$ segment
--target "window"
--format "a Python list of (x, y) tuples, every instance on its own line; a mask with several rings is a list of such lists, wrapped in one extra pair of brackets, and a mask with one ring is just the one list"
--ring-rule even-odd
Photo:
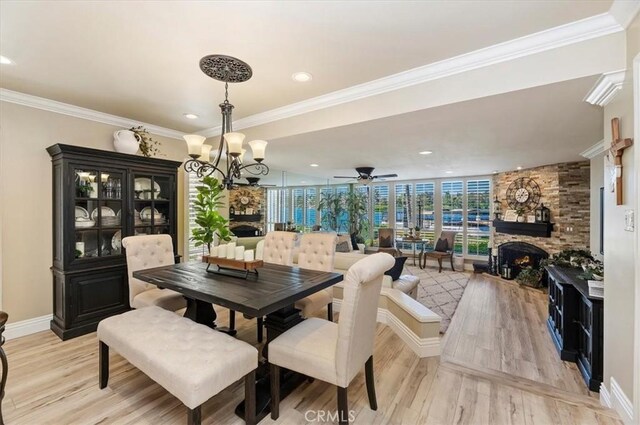
[(286, 209), (287, 201), (286, 203), (288, 190), (287, 189), (273, 188), (269, 188), (267, 191), (267, 202), (266, 217), (267, 231), (274, 231), (276, 223), (282, 223), (287, 221)]
[(395, 214), (396, 218), (395, 223), (395, 228), (399, 230), (410, 228), (410, 223), (415, 227), (413, 209), (413, 184), (395, 184)]
[[(336, 230), (339, 232), (347, 232), (349, 227), (349, 218), (348, 213), (344, 209), (338, 217), (338, 227)], [(349, 186), (338, 186), (336, 189), (336, 193), (341, 195), (344, 197), (349, 191)]]
[(416, 183), (415, 187), (416, 207), (416, 226), (420, 227), (420, 237), (433, 241), (435, 237), (435, 207), (434, 203), (435, 193), (435, 183)]
[(291, 190), (292, 199), (293, 217), (292, 221), (293, 225), (297, 228), (304, 228), (304, 213), (305, 207), (304, 194), (304, 190), (300, 188), (296, 188)]
[(194, 205), (197, 194), (196, 186), (200, 186), (201, 180), (196, 175), (195, 173), (189, 173), (188, 176), (188, 231), (188, 254), (187, 252), (188, 261), (199, 260), (200, 256), (204, 255), (206, 247), (204, 246), (196, 247), (195, 242), (191, 240), (192, 229), (198, 227), (195, 222), (195, 217), (196, 215)]
[(378, 234), (378, 229), (382, 227), (389, 227), (389, 220), (388, 216), (389, 212), (389, 185), (375, 185), (373, 188), (372, 211), (373, 231), (373, 240), (375, 244), (377, 244)]
[(490, 180), (467, 180), (467, 253), (471, 255), (488, 255), (488, 248), (490, 237)]
[(317, 211), (316, 192), (316, 188), (305, 188), (305, 231), (310, 231), (317, 222)]
[(454, 244), (454, 253), (463, 253), (463, 181), (446, 181), (442, 183), (442, 231), (458, 231)]

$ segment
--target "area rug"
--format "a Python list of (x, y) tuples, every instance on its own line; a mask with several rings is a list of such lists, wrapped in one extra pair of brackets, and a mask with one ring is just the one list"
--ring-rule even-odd
[(459, 272), (443, 269), (442, 273), (438, 273), (438, 269), (428, 267), (424, 269), (420, 269), (419, 267), (406, 265), (404, 271), (405, 274), (411, 274), (420, 277), (417, 300), (442, 318), (441, 322), (440, 333), (444, 335), (449, 325), (471, 276), (471, 272)]

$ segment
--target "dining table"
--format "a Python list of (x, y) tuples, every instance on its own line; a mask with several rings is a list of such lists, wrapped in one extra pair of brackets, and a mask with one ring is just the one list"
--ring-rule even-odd
[[(300, 310), (295, 308), (295, 302), (321, 290), (325, 289), (343, 280), (342, 273), (325, 272), (267, 263), (260, 267), (257, 274), (220, 273), (207, 271), (207, 263), (189, 262), (143, 270), (133, 272), (133, 277), (161, 288), (168, 289), (181, 293), (187, 301), (187, 307), (184, 316), (196, 322), (234, 335), (234, 329), (219, 329), (216, 323), (217, 316), (212, 304), (230, 309), (252, 317), (265, 317), (266, 339), (262, 352), (264, 359), (259, 365), (256, 382), (256, 412), (258, 422), (269, 413), (270, 399), (270, 392), (268, 358), (268, 344), (279, 335), (303, 321)], [(282, 370), (280, 398), (284, 398), (307, 378), (294, 372)], [(244, 401), (236, 409), (236, 414), (243, 417)]]

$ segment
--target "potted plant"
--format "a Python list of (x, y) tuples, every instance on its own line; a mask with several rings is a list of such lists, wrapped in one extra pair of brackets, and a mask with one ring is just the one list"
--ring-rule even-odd
[(323, 194), (318, 204), (318, 208), (322, 211), (322, 224), (324, 228), (335, 231), (339, 231), (339, 224), (338, 222), (340, 217), (344, 212), (344, 203), (342, 194), (338, 193)]
[(219, 181), (212, 177), (204, 177), (202, 180), (202, 185), (196, 187), (197, 193), (194, 207), (196, 214), (195, 221), (198, 227), (193, 229), (191, 240), (195, 242), (195, 247), (206, 245), (209, 251), (216, 235), (220, 240), (225, 241), (231, 240), (231, 233), (228, 227), (228, 221), (220, 214), (219, 209), (224, 206), (221, 200), (224, 195), (219, 185)]
[(349, 218), (349, 234), (356, 234), (356, 239), (357, 243), (364, 243), (364, 236), (368, 235), (369, 231), (368, 204), (367, 195), (361, 191), (352, 190), (344, 196), (344, 201)]
[(593, 280), (602, 281), (604, 278), (604, 266), (602, 262), (598, 260), (594, 260), (583, 264), (582, 267), (584, 271), (580, 276), (582, 278), (586, 280)]
[(525, 216), (526, 210), (522, 207), (518, 207), (516, 210), (517, 218), (517, 222), (523, 223), (524, 221), (525, 223)]
[(538, 288), (542, 286), (542, 280), (544, 273), (542, 269), (530, 266), (527, 266), (521, 270), (518, 274), (515, 279), (519, 284), (535, 288)]

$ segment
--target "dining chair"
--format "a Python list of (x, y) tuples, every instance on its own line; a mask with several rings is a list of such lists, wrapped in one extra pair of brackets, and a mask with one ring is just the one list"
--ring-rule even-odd
[[(320, 271), (332, 272), (334, 268), (334, 262), (336, 247), (337, 235), (333, 233), (308, 233), (301, 236), (297, 265), (301, 268)], [(333, 321), (333, 288), (330, 287), (317, 292), (296, 302), (295, 307), (301, 310), (304, 317), (309, 318), (327, 305), (327, 317), (329, 321)]]
[(454, 231), (442, 231), (439, 238), (434, 243), (434, 247), (433, 251), (425, 252), (422, 258), (423, 262), (422, 268), (426, 268), (426, 258), (433, 258), (437, 260), (439, 265), (439, 273), (442, 273), (442, 263), (443, 259), (449, 258), (452, 271), (455, 271), (453, 263), (453, 253), (455, 241), (458, 232)]
[(350, 267), (345, 278), (343, 300), (338, 324), (318, 318), (309, 318), (280, 335), (269, 343), (268, 360), (270, 364), (271, 408), (271, 418), (275, 420), (279, 417), (280, 384), (280, 368), (285, 368), (337, 386), (339, 423), (348, 425), (348, 409), (347, 388), (364, 363), (365, 367), (365, 377), (370, 408), (377, 411), (373, 365), (373, 351), (379, 295), (381, 291), (383, 273), (394, 265), (395, 261), (391, 255), (384, 253), (378, 253), (363, 258)]
[[(289, 266), (293, 266), (294, 251), (298, 235), (298, 233), (282, 231), (273, 231), (266, 234), (264, 239), (258, 242), (256, 249), (256, 259), (262, 260), (266, 263), (277, 264)], [(263, 317), (257, 317), (257, 338), (258, 342), (263, 342)], [(235, 322), (235, 311), (231, 310), (230, 317), (230, 328), (233, 329)]]
[(186, 301), (182, 294), (168, 289), (161, 289), (152, 284), (147, 283), (133, 277), (133, 272), (146, 269), (174, 264), (175, 260), (171, 235), (141, 235), (122, 238), (122, 245), (126, 251), (130, 306), (135, 309), (150, 306), (157, 306), (171, 311), (175, 311), (186, 308)]
[(391, 228), (379, 228), (378, 231), (378, 252), (384, 253), (388, 253), (394, 256), (394, 257), (398, 255), (398, 250), (395, 244), (395, 230)]

